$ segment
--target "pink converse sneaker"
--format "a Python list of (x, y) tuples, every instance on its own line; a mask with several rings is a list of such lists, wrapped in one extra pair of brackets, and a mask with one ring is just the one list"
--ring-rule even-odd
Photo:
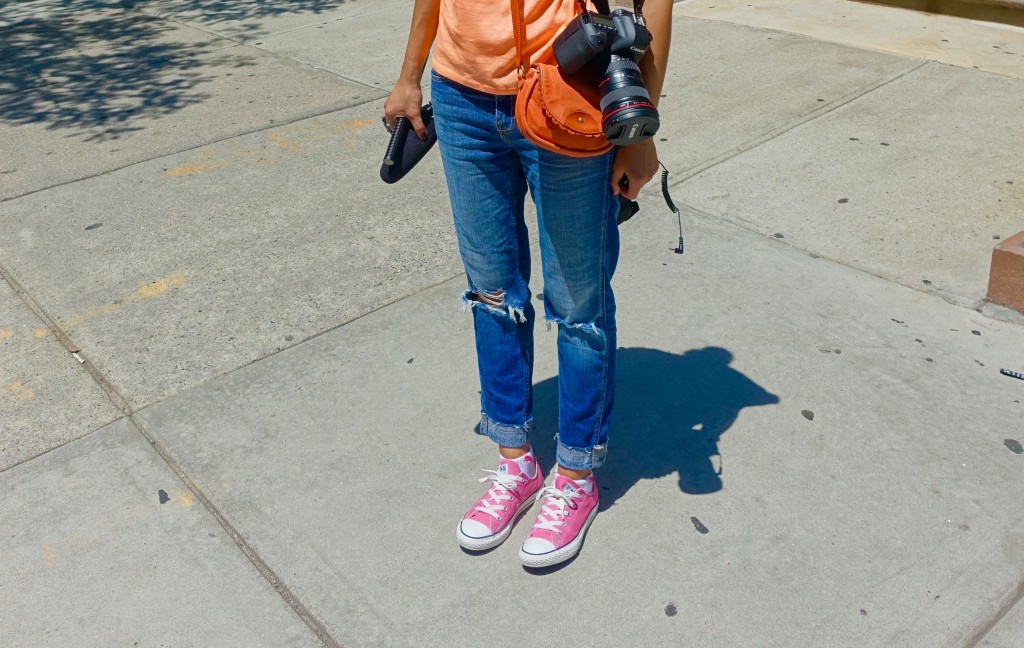
[(458, 525), (457, 536), (459, 544), (469, 550), (480, 551), (492, 548), (503, 542), (509, 535), (516, 520), (532, 506), (535, 494), (543, 487), (543, 477), (534, 457), (530, 453), (516, 460), (500, 458), (498, 471), (483, 470), (492, 474), (480, 479), (481, 483), (489, 481), (493, 482), (488, 491), (469, 511)]
[(599, 496), (593, 475), (588, 476), (583, 485), (555, 472), (554, 484), (541, 490), (536, 498), (544, 503), (520, 552), (520, 559), (525, 566), (538, 568), (550, 566), (568, 560), (578, 553), (582, 545), (586, 532), (597, 513)]

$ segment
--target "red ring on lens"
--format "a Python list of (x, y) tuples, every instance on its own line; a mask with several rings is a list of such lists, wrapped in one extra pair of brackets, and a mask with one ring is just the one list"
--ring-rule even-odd
[(640, 101), (638, 102), (634, 102), (620, 107), (613, 111), (603, 118), (605, 122), (616, 114), (624, 110), (632, 108), (641, 107), (648, 107), (652, 109), (656, 110), (652, 103)]

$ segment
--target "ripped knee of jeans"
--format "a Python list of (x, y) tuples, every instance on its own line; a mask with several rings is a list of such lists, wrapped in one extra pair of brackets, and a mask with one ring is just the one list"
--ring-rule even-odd
[(505, 291), (500, 289), (492, 292), (484, 291), (473, 291), (468, 294), (468, 299), (485, 305), (495, 310), (502, 310), (504, 306)]
[(463, 305), (471, 309), (484, 307), (490, 312), (497, 315), (503, 315), (509, 317), (515, 322), (519, 324), (526, 322), (525, 308), (510, 304), (506, 300), (507, 293), (504, 289), (490, 290), (470, 290), (464, 292), (462, 296)]
[(569, 333), (572, 339), (585, 340), (589, 338), (599, 340), (602, 344), (606, 336), (604, 330), (598, 327), (595, 322), (569, 322), (562, 318), (549, 315), (545, 317), (548, 330), (550, 330), (553, 324)]

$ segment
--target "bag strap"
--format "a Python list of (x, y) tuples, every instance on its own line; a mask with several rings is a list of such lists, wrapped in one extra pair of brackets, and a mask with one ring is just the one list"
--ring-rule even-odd
[[(511, 0), (514, 36), (518, 65), (518, 74), (520, 79), (524, 78), (530, 66), (530, 62), (525, 50), (526, 30), (523, 0)], [(598, 12), (604, 15), (610, 14), (610, 8), (608, 0), (591, 0)], [(633, 0), (634, 12), (638, 18), (641, 25), (645, 24), (642, 11), (645, 0)]]
[(525, 52), (525, 18), (523, 4), (523, 0), (512, 0), (512, 15), (515, 45), (517, 54), (518, 68), (518, 76), (520, 80), (524, 78), (529, 67), (529, 60)]

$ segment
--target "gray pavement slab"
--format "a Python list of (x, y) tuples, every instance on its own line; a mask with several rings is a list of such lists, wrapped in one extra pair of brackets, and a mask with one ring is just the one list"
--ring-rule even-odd
[(1024, 29), (952, 16), (848, 0), (684, 0), (676, 10), (681, 15), (803, 34), (822, 40), (951, 64), (973, 69), (979, 69), (1024, 79)]
[[(412, 14), (412, 4), (407, 2), (383, 3), (371, 11), (356, 13), (327, 22), (260, 38), (260, 47), (299, 61), (390, 92), (400, 72)], [(424, 74), (424, 83), (429, 83), (429, 75)]]
[[(291, 0), (286, 3), (265, 2), (261, 0), (147, 0), (137, 7), (144, 13), (168, 18), (205, 29), (239, 41), (255, 44), (270, 35), (318, 25), (325, 25), (357, 15), (374, 12), (394, 6), (406, 6), (402, 19), (407, 31), (411, 15), (412, 0)], [(360, 38), (358, 34), (349, 34), (350, 37)]]
[(951, 301), (974, 307), (985, 295), (992, 246), (1021, 229), (1024, 204), (1024, 172), (1018, 151), (1024, 150), (1024, 132), (1019, 126), (1019, 108), (1024, 97), (1023, 81), (933, 63), (819, 118), (705, 172), (682, 185), (676, 192), (682, 201), (705, 212), (740, 223), (768, 236), (778, 234), (794, 245), (919, 289), (934, 291)]
[(4, 551), (0, 552), (0, 621), (6, 646), (320, 646), (320, 642), (238, 550), (234, 542), (194, 498), (141, 435), (123, 419), (80, 440), (0, 474), (0, 517), (3, 521)]
[(0, 152), (0, 200), (12, 197), (232, 136), (371, 100), (381, 96), (380, 92), (247, 46), (242, 46), (202, 31), (138, 13), (103, 9), (75, 11), (73, 6), (66, 13), (0, 28), (0, 124), (5, 142)]
[(380, 123), (382, 101), (213, 144), (0, 204), (0, 258), (135, 408), (140, 407), (289, 346), (461, 272), (438, 157), (434, 152), (398, 185), (387, 187), (377, 174), (388, 138)]
[(1001, 619), (997, 625), (989, 632), (979, 644), (980, 648), (1017, 648), (1024, 644), (1024, 605), (1019, 604), (1011, 609), (1007, 615)]
[[(1024, 330), (714, 220), (688, 215), (689, 252), (673, 255), (675, 223), (653, 207), (623, 227), (624, 245), (616, 281), (619, 307), (620, 367), (609, 463), (599, 474), (604, 504), (580, 556), (563, 569), (541, 576), (523, 571), (516, 555), (527, 525), (519, 526), (505, 546), (478, 557), (457, 549), (453, 527), (480, 490), (474, 476), (494, 463), (494, 445), (471, 434), (479, 410), (470, 318), (456, 307), (461, 280), (453, 280), (140, 412), (139, 416), (264, 558), (288, 575), (288, 583), (343, 645), (473, 646), (484, 622), (490, 637), (521, 637), (525, 618), (534, 632), (567, 632), (587, 645), (883, 647), (955, 647), (1024, 576), (1024, 523), (1019, 514), (1024, 464), (1005, 439), (1020, 435), (1024, 396), (1020, 384), (997, 374), (1000, 366), (1024, 366)], [(535, 447), (544, 466), (552, 462), (556, 398), (554, 333), (537, 332)]]
[(0, 278), (0, 402), (0, 471), (81, 436), (118, 418), (121, 414), (98, 385), (19, 298), (7, 283)]
[(673, 23), (673, 39), (668, 74), (659, 108), (664, 115), (658, 141), (659, 156), (672, 172), (681, 172), (734, 150), (796, 120), (806, 119), (827, 107), (920, 65), (920, 61), (838, 45), (789, 34), (676, 16)]

